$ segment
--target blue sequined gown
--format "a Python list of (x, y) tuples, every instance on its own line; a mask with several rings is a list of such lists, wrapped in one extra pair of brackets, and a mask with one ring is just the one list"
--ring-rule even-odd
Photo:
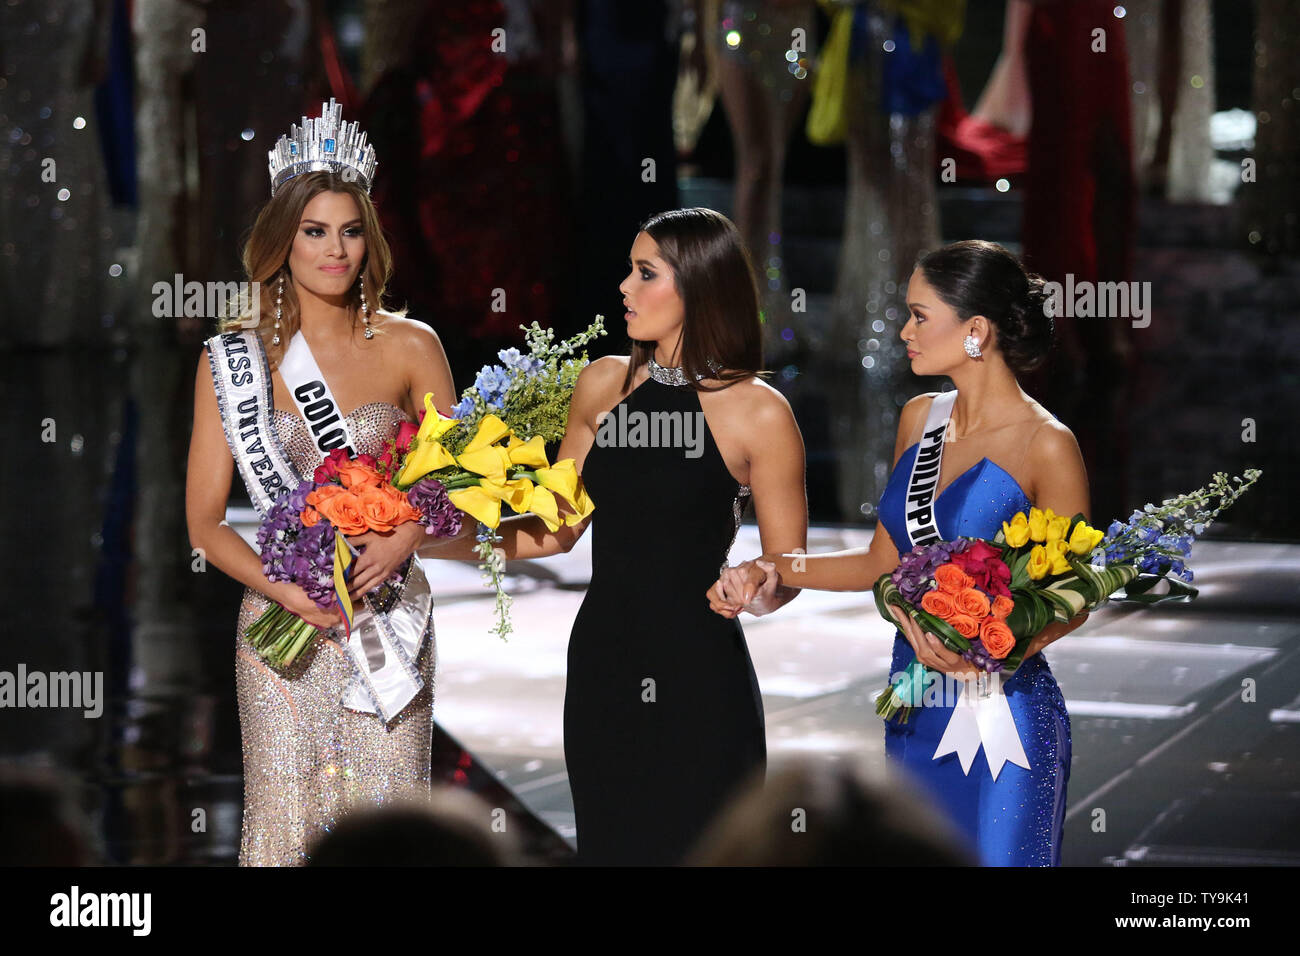
[[(1061, 838), (1071, 758), (1070, 723), (1064, 699), (1042, 652), (1029, 657), (1003, 685), (1030, 766), (1028, 770), (1007, 761), (994, 782), (982, 745), (966, 775), (956, 753), (932, 759), (952, 713), (952, 706), (915, 707), (906, 725), (895, 719), (886, 722), (886, 755), (902, 765), (970, 839), (985, 866), (1059, 866)], [(944, 541), (964, 536), (990, 538), (1018, 511), (1027, 511), (1031, 503), (1016, 481), (996, 463), (984, 458), (948, 484), (935, 503), (936, 526)], [(904, 511), (906, 488), (918, 448), (914, 444), (900, 457), (882, 495), (878, 515), (902, 554), (909, 550)], [(899, 631), (895, 637), (891, 673), (901, 672), (915, 657), (910, 645)]]

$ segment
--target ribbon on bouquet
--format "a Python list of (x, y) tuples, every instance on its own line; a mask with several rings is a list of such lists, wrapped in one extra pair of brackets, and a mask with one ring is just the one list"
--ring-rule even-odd
[(1003, 766), (1008, 761), (1026, 769), (1030, 768), (999, 674), (990, 675), (982, 673), (978, 677), (978, 689), (972, 694), (971, 681), (966, 681), (933, 757), (937, 759), (950, 753), (957, 753), (964, 773), (968, 776), (977, 753), (982, 744), (992, 777), (996, 780)]
[[(271, 374), (262, 341), (254, 329), (212, 336), (206, 344), (224, 430), (233, 456), (257, 512), (264, 518), (277, 496), (297, 486), (301, 480), (272, 423), (273, 397)], [(355, 670), (340, 703), (349, 710), (377, 714), (386, 724), (398, 715), (424, 686), (415, 664), (432, 610), (432, 597), (421, 564), (413, 558), (409, 563), (398, 599), (389, 611), (380, 611), (366, 594), (359, 609), (345, 608), (347, 649)], [(317, 449), (324, 458), (332, 448), (342, 447), (355, 454), (352, 434), (300, 330), (294, 336), (280, 366), (281, 375), (299, 407)], [(340, 534), (335, 542), (343, 541), (353, 558), (356, 553)]]

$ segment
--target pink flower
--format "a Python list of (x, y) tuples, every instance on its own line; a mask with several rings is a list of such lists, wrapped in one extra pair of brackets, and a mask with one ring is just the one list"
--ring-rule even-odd
[[(396, 445), (399, 453), (404, 454), (409, 451), (411, 443), (418, 432), (418, 425), (408, 422), (402, 422), (399, 426), (396, 438)], [(421, 418), (423, 415), (423, 409), (421, 409)]]
[(345, 451), (339, 447), (332, 450), (322, 463), (315, 471), (313, 477), (316, 484), (323, 484), (332, 481), (338, 476), (338, 465), (349, 460)]
[(951, 555), (951, 561), (959, 567), (973, 579), (976, 586), (991, 596), (1010, 596), (1009, 584), (1011, 571), (1001, 558), (1001, 550), (977, 539), (965, 551)]

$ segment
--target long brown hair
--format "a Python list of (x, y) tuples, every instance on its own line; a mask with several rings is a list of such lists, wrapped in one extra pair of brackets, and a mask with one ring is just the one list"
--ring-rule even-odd
[[(375, 207), (362, 187), (332, 171), (315, 171), (294, 177), (282, 184), (259, 212), (242, 252), (242, 260), (247, 281), (258, 283), (260, 308), (256, 327), (271, 365), (274, 369), (299, 326), (300, 309), (289, 271), (288, 258), (306, 205), (318, 194), (327, 191), (351, 194), (360, 213), (366, 245), (366, 256), (361, 272), (372, 327), (378, 335), (384, 332), (380, 310), (393, 311), (384, 304), (385, 289), (392, 273), (392, 254), (383, 233)], [(359, 289), (354, 285), (348, 294), (351, 325), (354, 330), (361, 324)], [(285, 281), (281, 310), (279, 346), (272, 346), (278, 284), (282, 276)], [(222, 332), (251, 327), (251, 315), (224, 318), (219, 325)], [(392, 314), (403, 315), (405, 309)]]
[[(752, 265), (736, 226), (726, 216), (707, 208), (695, 207), (666, 211), (650, 217), (639, 228), (656, 242), (661, 256), (673, 270), (675, 288), (685, 307), (679, 355), (681, 367), (693, 388), (711, 392), (763, 374), (762, 338), (756, 285)], [(634, 340), (623, 391), (628, 392), (636, 372), (654, 354), (654, 344)], [(702, 376), (722, 383), (709, 387), (695, 380)]]

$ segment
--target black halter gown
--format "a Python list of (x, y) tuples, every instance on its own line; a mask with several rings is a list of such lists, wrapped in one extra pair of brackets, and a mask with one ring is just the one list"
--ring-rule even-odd
[[(579, 862), (590, 864), (665, 865), (679, 863), (711, 818), (749, 774), (766, 765), (763, 710), (758, 684), (740, 624), (711, 612), (705, 595), (727, 558), (749, 490), (732, 478), (706, 424), (696, 391), (649, 377), (614, 409), (629, 425), (619, 443), (598, 439), (586, 457), (582, 476), (594, 504), (591, 582), (570, 635), (564, 717), (565, 756), (575, 807)], [(666, 412), (693, 423), (694, 432), (679, 431), (679, 447), (649, 447), (650, 434), (638, 435), (633, 423)], [(680, 446), (694, 434), (694, 448)]]

